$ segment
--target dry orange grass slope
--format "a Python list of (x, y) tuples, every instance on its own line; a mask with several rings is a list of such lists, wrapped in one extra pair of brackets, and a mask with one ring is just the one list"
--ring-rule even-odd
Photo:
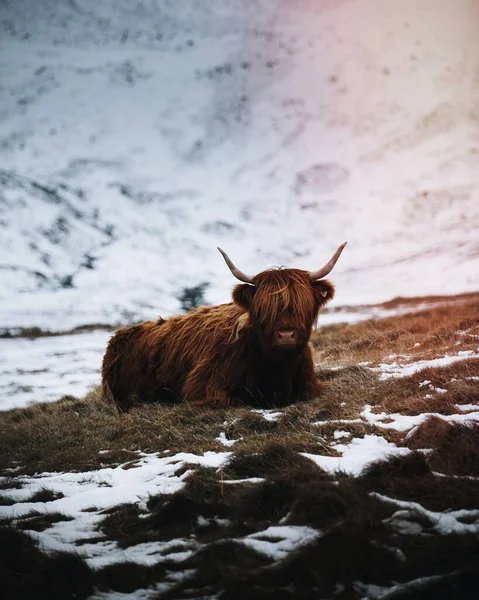
[[(310, 402), (292, 405), (269, 417), (240, 406), (214, 410), (183, 405), (142, 405), (123, 415), (101, 400), (96, 390), (83, 399), (65, 398), (56, 403), (0, 413), (0, 469), (3, 505), (15, 503), (15, 490), (37, 472), (89, 471), (108, 465), (138, 466), (138, 453), (232, 451), (232, 458), (220, 469), (192, 466), (179, 468), (177, 475), (185, 474), (185, 486), (175, 493), (151, 496), (146, 502), (121, 504), (98, 512), (98, 539), (126, 549), (148, 542), (169, 542), (172, 549), (159, 563), (150, 566), (129, 562), (95, 569), (74, 565), (79, 574), (76, 596), (86, 598), (90, 590), (130, 592), (162, 582), (153, 598), (341, 598), (476, 598), (479, 578), (479, 294), (394, 302), (390, 305), (404, 314), (356, 324), (320, 327), (312, 339), (319, 378), (329, 383), (323, 396)], [(38, 511), (4, 525), (0, 537), (13, 541), (32, 558), (29, 566), (0, 555), (0, 578), (9, 582), (11, 598), (25, 594), (25, 579), (33, 570), (32, 563), (45, 560), (19, 530), (47, 533), (69, 515), (45, 513), (44, 506), (55, 499), (55, 490), (42, 490), (38, 497), (29, 498)], [(404, 450), (403, 454), (370, 466), (359, 475), (326, 471), (300, 452), (336, 459), (352, 441), (376, 435)], [(317, 533), (279, 557), (264, 551), (288, 525)], [(193, 549), (183, 561), (173, 558), (185, 539)], [(64, 588), (64, 598), (72, 593), (71, 578)], [(50, 574), (57, 568), (52, 558)]]

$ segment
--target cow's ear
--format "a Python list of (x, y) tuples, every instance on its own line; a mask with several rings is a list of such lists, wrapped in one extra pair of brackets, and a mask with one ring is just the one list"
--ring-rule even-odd
[(335, 289), (333, 285), (329, 281), (325, 280), (320, 280), (312, 282), (312, 286), (315, 294), (316, 299), (319, 305), (322, 306), (334, 298)]
[(233, 290), (233, 299), (236, 304), (248, 311), (250, 310), (251, 305), (252, 301), (255, 291), (255, 286), (247, 284), (238, 284)]

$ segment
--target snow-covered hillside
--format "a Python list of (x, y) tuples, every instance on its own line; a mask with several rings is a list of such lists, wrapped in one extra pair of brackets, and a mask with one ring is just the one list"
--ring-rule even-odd
[(478, 1), (466, 0), (457, 5), (446, 0), (406, 0), (397, 4), (380, 0), (304, 1), (110, 1), (6, 0), (0, 6), (0, 327), (33, 326), (61, 329), (84, 323), (126, 321), (179, 312), (181, 289), (207, 282), (206, 301), (226, 302), (234, 282), (215, 246), (221, 245), (244, 271), (255, 272), (276, 264), (311, 269), (321, 266), (343, 240), (349, 243), (331, 278), (338, 286), (338, 305), (433, 293), (449, 293), (479, 289), (479, 74)]

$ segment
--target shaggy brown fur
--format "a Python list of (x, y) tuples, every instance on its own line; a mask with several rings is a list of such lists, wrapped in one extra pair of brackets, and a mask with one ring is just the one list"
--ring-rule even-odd
[[(189, 403), (226, 406), (233, 400), (256, 405), (268, 406), (285, 404), (293, 399), (309, 399), (319, 394), (324, 386), (316, 379), (310, 347), (308, 341), (320, 308), (334, 297), (334, 286), (326, 280), (311, 281), (307, 271), (292, 269), (266, 270), (255, 276), (252, 284), (237, 285), (233, 291), (233, 303), (199, 308), (188, 314), (164, 320), (151, 321), (118, 330), (109, 341), (102, 367), (102, 384), (104, 397), (115, 401), (120, 408), (127, 409), (137, 401), (154, 401), (183, 400)], [(275, 335), (279, 331), (294, 331), (296, 344), (282, 347), (275, 345)]]

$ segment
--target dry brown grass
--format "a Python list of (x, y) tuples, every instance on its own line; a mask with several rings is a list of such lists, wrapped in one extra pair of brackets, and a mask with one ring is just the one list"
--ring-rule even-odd
[(460, 305), (471, 300), (477, 299), (477, 293), (473, 292), (454, 295), (435, 295), (419, 297), (397, 297), (391, 300), (384, 302), (378, 306), (388, 309), (405, 308), (409, 307), (413, 308), (418, 306), (443, 304), (450, 305)]
[[(216, 439), (223, 431), (228, 439), (238, 439), (234, 450), (260, 452), (270, 443), (286, 443), (297, 451), (317, 451), (326, 449), (319, 439), (315, 428), (305, 415), (300, 415), (300, 407), (288, 407), (277, 421), (268, 421), (244, 407), (220, 409), (182, 405), (142, 405), (127, 413), (120, 413), (113, 405), (103, 402), (97, 389), (82, 400), (67, 398), (56, 403), (37, 405), (0, 414), (0, 474), (7, 476), (12, 465), (17, 468), (16, 474), (32, 474), (43, 471), (84, 471), (111, 465), (134, 462), (139, 458), (137, 452), (189, 452), (200, 454), (206, 451), (225, 451), (223, 444)], [(320, 412), (321, 400), (307, 407), (307, 412)]]
[(462, 304), (471, 299), (477, 299), (477, 292), (471, 292), (454, 295), (439, 295), (402, 297), (400, 296), (373, 306), (364, 304), (362, 305), (342, 305), (339, 307), (326, 307), (325, 312), (337, 312), (347, 310), (351, 312), (359, 312), (365, 310), (370, 310), (371, 308), (391, 310), (400, 310), (404, 312), (417, 312), (425, 307), (435, 307), (439, 305), (453, 305)]
[(408, 447), (415, 449), (422, 448), (432, 449), (433, 451), (428, 458), (431, 467), (438, 471), (451, 475), (461, 475), (479, 477), (479, 427), (475, 426), (459, 424), (452, 424), (435, 417), (430, 417), (417, 428), (407, 440)]
[[(375, 391), (378, 377), (365, 369), (352, 367), (331, 372), (328, 376), (331, 380), (324, 396), (307, 403), (292, 405), (282, 410), (282, 414), (277, 420), (269, 421), (245, 407), (231, 407), (227, 409), (217, 409), (184, 405), (141, 405), (127, 413), (119, 413), (115, 406), (102, 400), (98, 389), (81, 400), (69, 397), (55, 403), (37, 405), (24, 409), (17, 409), (0, 414), (0, 474), (9, 475), (8, 469), (15, 465), (18, 474), (33, 474), (37, 472), (58, 470), (83, 471), (137, 461), (137, 452), (189, 452), (200, 454), (208, 450), (224, 452), (225, 448), (217, 439), (223, 431), (227, 439), (239, 440), (234, 445), (235, 451), (262, 452), (266, 446), (277, 443), (286, 444), (295, 451), (312, 452), (334, 455), (335, 451), (327, 443), (337, 426), (316, 426), (314, 422), (332, 419), (356, 419), (367, 401), (373, 403), (379, 392)], [(374, 426), (353, 424), (347, 426), (351, 432), (360, 437), (375, 430)], [(398, 441), (393, 431), (387, 433), (389, 441)]]
[(76, 598), (80, 600), (88, 598), (94, 592), (92, 571), (79, 557), (66, 553), (56, 553), (52, 555), (46, 555), (39, 550), (28, 535), (11, 527), (0, 524), (0, 576), (2, 597), (6, 600), (18, 600), (29, 598), (40, 600), (65, 600), (71, 598)]
[(114, 405), (103, 402), (98, 388), (84, 399), (66, 398), (56, 403), (36, 405), (28, 408), (9, 411), (0, 415), (0, 473), (13, 465), (21, 467), (20, 473), (32, 473), (59, 469), (76, 471), (93, 469), (108, 465), (128, 462), (137, 458), (137, 452), (174, 451), (184, 450), (201, 452), (207, 449), (216, 450), (223, 449), (222, 445), (214, 440), (222, 430), (225, 414), (221, 411), (193, 409), (183, 405), (172, 406), (144, 405), (126, 414), (120, 414)]
[(404, 354), (414, 356), (416, 360), (430, 358), (456, 350), (475, 350), (478, 346), (479, 334), (479, 295), (467, 295), (464, 300), (401, 315), (373, 321), (365, 321), (352, 325), (343, 324), (321, 327), (312, 335), (312, 343), (316, 351), (317, 362), (324, 366), (343, 364), (352, 364), (366, 361), (377, 362), (383, 360), (386, 355), (393, 353), (399, 355)]

